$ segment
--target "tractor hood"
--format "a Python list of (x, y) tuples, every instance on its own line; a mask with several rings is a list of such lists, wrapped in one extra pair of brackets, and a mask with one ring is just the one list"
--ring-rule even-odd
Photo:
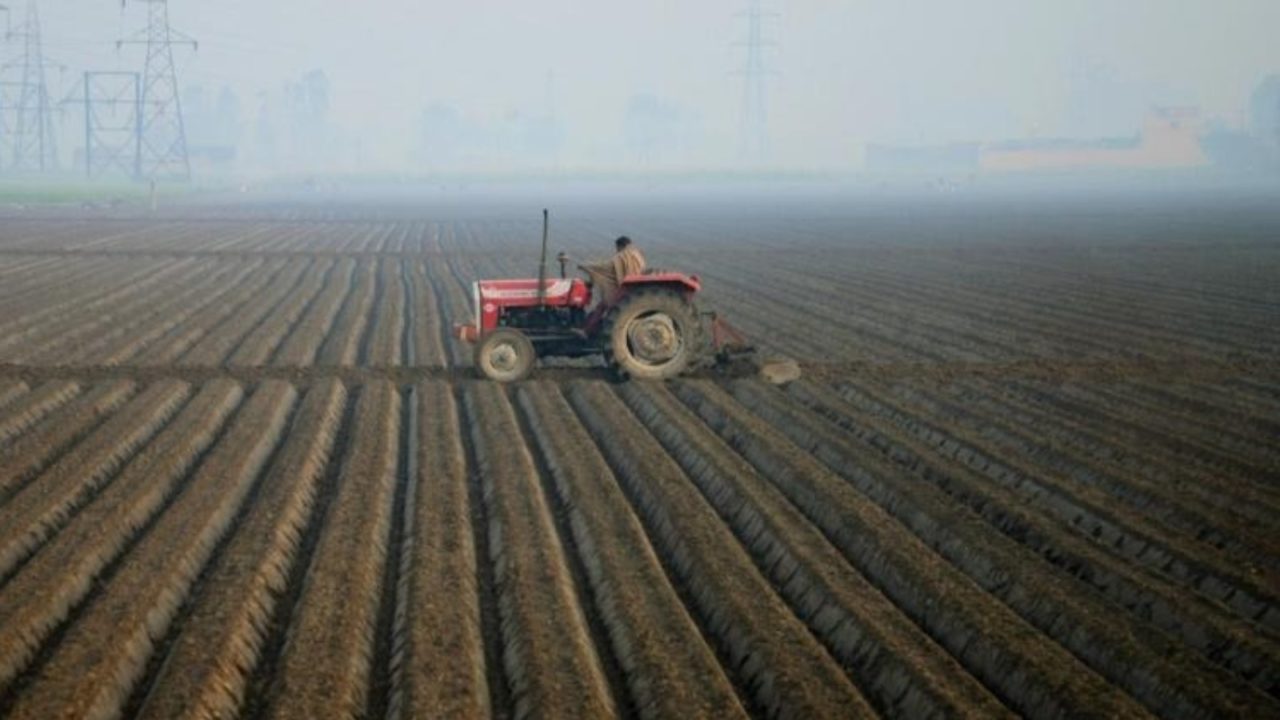
[[(481, 302), (490, 302), (504, 306), (530, 306), (538, 303), (538, 279), (511, 279), (483, 280), (478, 282), (479, 295)], [(585, 303), (590, 297), (585, 282), (579, 279), (547, 279), (544, 284), (545, 290), (545, 303), (552, 305), (575, 304), (575, 300)]]

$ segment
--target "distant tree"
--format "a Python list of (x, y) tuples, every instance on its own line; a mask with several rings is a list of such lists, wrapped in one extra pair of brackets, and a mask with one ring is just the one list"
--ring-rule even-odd
[(627, 147), (639, 161), (647, 163), (659, 161), (673, 153), (680, 153), (684, 148), (688, 123), (686, 117), (677, 106), (654, 95), (645, 93), (634, 95), (629, 100), (623, 123), (623, 131)]

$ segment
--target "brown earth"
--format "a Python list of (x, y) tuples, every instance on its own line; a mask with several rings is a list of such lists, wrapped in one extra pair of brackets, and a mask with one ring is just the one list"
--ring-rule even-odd
[(308, 203), (177, 207), (149, 217), (46, 211), (3, 217), (0, 233), (0, 716), (381, 717), (995, 717), (1280, 717), (1280, 211), (1274, 203), (1221, 199), (1178, 202), (939, 200), (930, 208), (885, 202), (780, 201), (774, 206), (616, 204), (567, 212), (555, 224), (556, 241), (576, 256), (595, 255), (623, 225), (653, 262), (702, 274), (706, 298), (771, 353), (797, 358), (806, 376), (785, 389), (711, 371), (661, 386), (614, 383), (603, 367), (552, 362), (516, 388), (479, 382), (447, 328), (470, 315), (471, 279), (532, 274), (537, 222), (510, 208)]

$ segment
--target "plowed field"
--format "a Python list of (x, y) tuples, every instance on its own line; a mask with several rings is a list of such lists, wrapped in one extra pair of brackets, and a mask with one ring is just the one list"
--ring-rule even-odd
[(474, 380), (468, 349), (449, 338), (451, 323), (470, 318), (470, 280), (536, 273), (536, 209), (362, 204), (197, 205), (148, 217), (49, 211), (0, 216), (0, 717), (397, 718), (1280, 717), (1280, 204), (1244, 201), (1019, 203), (1007, 200), (845, 204), (791, 201), (775, 206), (677, 203), (570, 209), (555, 219), (554, 242), (579, 257), (599, 254), (620, 231), (637, 239), (652, 264), (701, 273), (706, 298), (769, 352), (799, 358), (806, 378), (784, 388), (708, 373), (662, 385), (618, 382), (590, 363), (549, 363), (529, 382), (507, 387)]

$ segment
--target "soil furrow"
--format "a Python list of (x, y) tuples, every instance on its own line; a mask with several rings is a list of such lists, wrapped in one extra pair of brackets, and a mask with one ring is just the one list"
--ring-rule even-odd
[(904, 485), (905, 475), (871, 444), (864, 448), (845, 445), (848, 435), (805, 415), (787, 411), (781, 399), (738, 384), (734, 394), (791, 437), (803, 437), (818, 458), (893, 515), (974, 582), (1099, 673), (1163, 716), (1192, 717), (1203, 715), (1245, 716), (1248, 708), (1267, 701), (1262, 694), (1172, 642), (1168, 636), (1120, 612), (1085, 588), (1071, 583), (1068, 577), (1036, 562), (1032, 554), (967, 511), (939, 489), (923, 484)]
[(266, 702), (265, 715), (273, 718), (362, 717), (368, 704), (378, 611), (381, 602), (396, 486), (400, 409), (398, 391), (386, 382), (363, 387), (357, 405), (353, 436), (333, 502), (321, 533)]
[(1280, 642), (1271, 634), (1190, 588), (1133, 565), (1124, 558), (1060, 525), (1054, 516), (1027, 506), (1014, 492), (994, 483), (966, 466), (936, 453), (933, 447), (835, 398), (810, 395), (803, 386), (794, 386), (788, 391), (810, 410), (839, 428), (847, 439), (865, 443), (907, 473), (935, 485), (958, 503), (966, 506), (1012, 540), (1037, 552), (1044, 560), (1090, 586), (1143, 621), (1151, 623), (1274, 696), (1280, 687)]
[(514, 718), (557, 717), (573, 714), (602, 718), (618, 716), (600, 660), (596, 654), (584, 612), (578, 603), (562, 542), (557, 533), (528, 448), (523, 445), (514, 412), (501, 390), (492, 384), (471, 384), (463, 389), (488, 521), (490, 560), (493, 564), (497, 605), (502, 631), (502, 658), (510, 685)]
[(540, 384), (523, 386), (517, 393), (528, 429), (539, 452), (575, 546), (613, 653), (624, 672), (635, 713), (644, 718), (687, 717), (745, 717), (733, 688), (668, 579), (638, 520), (607, 464), (555, 386)]
[(407, 615), (407, 586), (404, 576), (411, 540), (418, 440), (415, 390), (411, 387), (401, 391), (400, 397), (395, 487), (389, 540), (382, 583), (382, 593), (376, 626), (367, 717), (388, 717), (392, 707), (398, 705), (403, 689), (402, 669), (399, 665)]
[[(163, 382), (145, 389), (89, 436), (13, 496), (0, 510), (0, 527), (6, 528), (5, 536), (0, 540), (0, 579), (5, 579), (52, 535), (58, 531), (79, 508), (89, 501), (116, 472), (154, 436), (190, 396), (191, 386), (177, 382)], [(131, 388), (121, 387), (123, 393)]]
[(739, 684), (752, 694), (752, 701), (771, 717), (788, 718), (821, 717), (873, 717), (875, 712), (832, 658), (776, 594), (732, 534), (676, 464), (615, 395), (601, 383), (585, 383), (573, 385), (568, 397), (641, 518), (666, 567), (693, 592), (695, 611), (732, 663), (730, 670)]
[(29, 481), (72, 449), (82, 439), (95, 430), (134, 393), (137, 385), (128, 381), (117, 381), (92, 386), (6, 447), (4, 457), (0, 459), (0, 504), (6, 502)]
[(0, 383), (0, 413), (3, 413), (10, 404), (30, 390), (29, 386), (25, 383), (20, 381), (10, 381), (8, 382)]
[[(295, 391), (283, 383), (268, 383), (254, 393), (239, 416), (236, 424), (197, 470), (187, 488), (132, 550), (128, 559), (62, 637), (58, 645), (16, 695), (8, 713), (11, 718), (44, 718), (54, 706), (69, 716), (115, 717), (122, 712), (156, 645), (183, 604), (191, 586), (231, 524), (285, 430), (293, 405)], [(115, 637), (112, 654), (101, 653), (102, 637)]]
[(1144, 517), (1132, 513), (1086, 488), (1068, 487), (1045, 475), (1024, 469), (1015, 460), (995, 457), (969, 441), (954, 427), (944, 431), (897, 408), (882, 404), (870, 396), (865, 388), (844, 384), (838, 389), (841, 397), (855, 404), (871, 404), (876, 410), (916, 436), (948, 451), (952, 457), (982, 473), (992, 480), (1019, 492), (1029, 504), (1052, 513), (1059, 521), (1096, 540), (1109, 545), (1131, 560), (1190, 584), (1210, 597), (1219, 600), (1246, 618), (1257, 621), (1270, 628), (1280, 628), (1280, 610), (1275, 607), (1271, 592), (1258, 584), (1263, 578), (1248, 577), (1240, 568), (1241, 558), (1227, 562), (1203, 557), (1212, 549), (1201, 550), (1171, 534)]
[(69, 380), (51, 380), (38, 386), (15, 400), (0, 418), (0, 447), (3, 447), (55, 409), (66, 403), (82, 391), (82, 384)]
[(999, 717), (1009, 712), (942, 649), (921, 632), (832, 547), (823, 535), (776, 489), (707, 429), (691, 412), (660, 388), (631, 384), (618, 390), (622, 398), (681, 466), (723, 518), (796, 613), (844, 667), (883, 714), (899, 717)]
[(1141, 717), (1146, 714), (1131, 700), (991, 596), (975, 581), (949, 564), (934, 544), (911, 533), (860, 487), (826, 467), (811, 435), (804, 428), (754, 416), (710, 387), (689, 385), (681, 387), (680, 396), (758, 471), (784, 493), (894, 604), (1004, 702), (1020, 714), (1032, 716), (1077, 716), (1083, 714)]
[(336, 321), (318, 351), (315, 362), (321, 366), (351, 366), (357, 364), (365, 327), (368, 322), (376, 277), (376, 263), (367, 262), (357, 268), (351, 291), (345, 299)]
[(468, 496), (468, 468), (459, 420), (451, 388), (438, 381), (416, 386), (418, 443), (414, 477), (414, 502), (409, 504), (413, 522), (405, 524), (411, 538), (406, 554), (410, 567), (401, 577), (407, 585), (406, 625), (404, 630), (402, 704), (392, 706), (392, 717), (486, 718), (490, 715), (490, 692), (482, 630), (479, 568), (471, 502)]
[(124, 468), (118, 478), (0, 590), (0, 625), (4, 636), (11, 638), (0, 673), (0, 688), (5, 686), (32, 662), (40, 648), (50, 646), (49, 639), (93, 591), (96, 584), (109, 577), (113, 566), (178, 491), (184, 477), (215, 442), (244, 395), (238, 384), (216, 380), (205, 387), (140, 455)]
[(485, 503), (485, 489), (480, 470), (480, 449), (474, 445), (472, 428), (477, 421), (463, 394), (463, 386), (459, 384), (451, 388), (463, 429), (461, 436), (466, 458), (468, 499), (475, 551), (478, 560), (477, 571), (479, 601), (480, 627), (485, 653), (485, 670), (490, 697), (489, 708), (494, 717), (501, 720), (512, 717), (514, 713), (512, 686), (505, 667), (502, 622), (499, 606), (496, 566), (492, 559), (494, 551), (490, 549), (490, 512)]
[(297, 561), (300, 542), (314, 507), (321, 477), (328, 466), (347, 396), (342, 386), (336, 382), (311, 389), (303, 399), (283, 444), (260, 483), (254, 503), (248, 508), (236, 530), (200, 582), (201, 588), (169, 642), (167, 655), (136, 715), (145, 718), (199, 717), (235, 717), (243, 707), (249, 682), (259, 661), (266, 636), (293, 564)]

